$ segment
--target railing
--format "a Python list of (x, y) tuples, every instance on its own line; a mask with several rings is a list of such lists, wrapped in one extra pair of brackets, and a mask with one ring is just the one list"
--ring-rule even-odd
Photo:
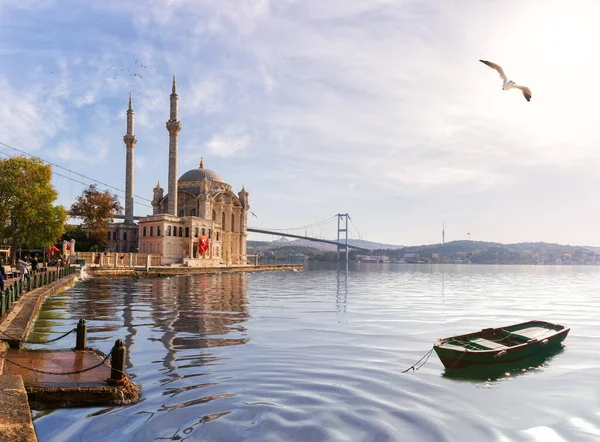
[(121, 268), (142, 267), (146, 267), (148, 256), (150, 256), (150, 266), (157, 266), (161, 265), (161, 255), (152, 255), (141, 253), (124, 253), (112, 252), (108, 253), (98, 252), (77, 252), (74, 256), (78, 262), (84, 261), (85, 266), (93, 264), (103, 267)]
[(9, 285), (8, 280), (3, 281), (5, 285), (0, 294), (0, 318), (8, 313), (14, 303), (18, 301), (25, 293), (37, 288), (42, 287), (75, 273), (78, 270), (72, 266), (58, 268), (42, 272), (36, 271), (36, 273), (27, 277), (21, 277), (12, 280)]

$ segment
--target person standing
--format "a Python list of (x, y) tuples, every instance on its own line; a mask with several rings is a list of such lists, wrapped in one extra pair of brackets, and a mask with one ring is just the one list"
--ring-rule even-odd
[(26, 262), (22, 260), (18, 260), (19, 265), (20, 264), (23, 276), (23, 278), (28, 280), (30, 279), (29, 270), (28, 266)]
[(6, 272), (4, 268), (4, 262), (2, 261), (0, 261), (0, 292), (3, 292), (5, 288), (5, 284), (4, 282), (6, 279)]
[(34, 275), (35, 275), (38, 268), (38, 262), (37, 255), (35, 255), (31, 261), (31, 274)]

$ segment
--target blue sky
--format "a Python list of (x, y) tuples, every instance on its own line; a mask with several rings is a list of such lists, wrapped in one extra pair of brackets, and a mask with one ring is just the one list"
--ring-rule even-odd
[[(441, 223), (445, 219), (447, 240), (471, 238), (504, 242), (537, 241), (600, 245), (599, 209), (600, 194), (598, 112), (600, 65), (594, 49), (600, 38), (600, 6), (593, 1), (521, 1), (265, 0), (75, 1), (11, 0), (0, 3), (0, 141), (120, 188), (124, 188), (126, 108), (129, 92), (133, 91), (136, 126), (135, 194), (149, 199), (158, 179), (166, 189), (168, 134), (165, 128), (172, 73), (177, 75), (181, 122), (179, 175), (205, 161), (205, 167), (216, 171), (238, 191), (243, 184), (250, 193), (253, 226), (282, 228), (310, 224), (340, 212), (348, 212), (367, 240), (409, 245), (440, 242)], [(533, 100), (527, 104), (518, 91), (503, 92), (497, 73), (478, 62), (481, 57), (502, 64), (510, 78), (532, 88)], [(62, 203), (68, 207), (84, 186), (56, 176), (54, 180)], [(136, 203), (136, 215), (148, 214), (149, 208)]]

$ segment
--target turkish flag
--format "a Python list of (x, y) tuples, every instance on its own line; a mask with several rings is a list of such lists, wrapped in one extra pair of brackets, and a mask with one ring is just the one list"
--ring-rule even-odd
[(201, 255), (203, 255), (208, 251), (209, 247), (209, 240), (208, 236), (204, 236), (200, 235), (199, 238), (198, 246), (198, 250)]

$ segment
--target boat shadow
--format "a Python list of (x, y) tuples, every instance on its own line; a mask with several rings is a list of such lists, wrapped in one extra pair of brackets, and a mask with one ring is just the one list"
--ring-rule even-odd
[(442, 374), (443, 377), (456, 380), (465, 381), (495, 381), (503, 378), (520, 376), (545, 367), (554, 358), (564, 351), (564, 347), (562, 344), (547, 350), (542, 354), (535, 355), (515, 362), (500, 364), (472, 366), (463, 368), (450, 369), (446, 368)]

